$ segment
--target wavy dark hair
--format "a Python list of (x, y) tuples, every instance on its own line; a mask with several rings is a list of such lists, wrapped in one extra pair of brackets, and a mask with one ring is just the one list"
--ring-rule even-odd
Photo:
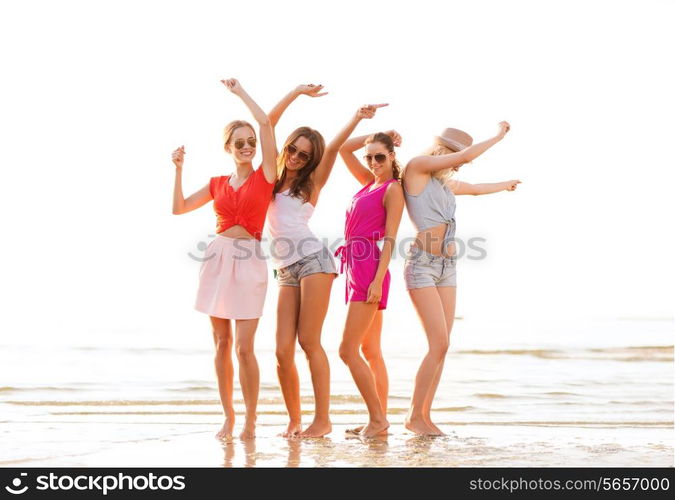
[(272, 196), (279, 192), (285, 181), (287, 175), (286, 162), (288, 156), (287, 151), (287, 146), (294, 143), (300, 137), (305, 137), (312, 145), (312, 150), (311, 157), (303, 167), (299, 169), (295, 178), (292, 182), (290, 187), (289, 194), (294, 197), (302, 198), (306, 204), (311, 197), (314, 187), (311, 176), (319, 164), (323, 156), (325, 148), (325, 142), (323, 136), (317, 131), (309, 127), (299, 127), (291, 133), (285, 142), (281, 151), (277, 159), (277, 168), (278, 178), (275, 185)]
[[(395, 147), (392, 138), (387, 134), (382, 132), (378, 132), (368, 137), (364, 143), (364, 145), (376, 142), (383, 144), (389, 152), (395, 152)], [(400, 181), (401, 175), (401, 166), (397, 159), (394, 159), (392, 163), (392, 168), (393, 178)]]

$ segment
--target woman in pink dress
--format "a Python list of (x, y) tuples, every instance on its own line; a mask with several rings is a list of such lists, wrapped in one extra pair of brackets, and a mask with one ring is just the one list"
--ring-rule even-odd
[[(394, 131), (349, 139), (340, 150), (340, 154), (351, 173), (363, 187), (353, 198), (347, 211), (345, 230), (345, 244), (335, 253), (341, 258), (341, 269), (346, 275), (346, 301), (349, 305), (340, 351), (340, 356), (347, 365), (368, 409), (369, 422), (357, 430), (363, 437), (371, 437), (385, 432), (389, 426), (386, 415), (388, 383), (380, 346), (382, 312), (387, 306), (390, 278), (388, 267), (392, 255), (404, 205), (403, 191), (399, 181), (400, 167), (393, 148), (400, 143), (400, 137)], [(355, 156), (353, 152), (365, 146), (367, 168)], [(383, 241), (381, 251), (377, 243)], [(361, 356), (361, 349), (366, 359)]]

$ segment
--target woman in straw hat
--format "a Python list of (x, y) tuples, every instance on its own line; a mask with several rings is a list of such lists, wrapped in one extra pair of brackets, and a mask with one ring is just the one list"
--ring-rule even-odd
[(406, 256), (405, 273), (406, 287), (421, 321), (428, 339), (428, 351), (417, 372), (411, 406), (405, 421), (406, 428), (418, 435), (443, 435), (442, 431), (431, 421), (430, 410), (442, 372), (455, 312), (456, 293), (455, 252), (454, 236), (455, 232), (455, 195), (466, 194), (480, 195), (506, 190), (513, 191), (520, 181), (516, 180), (491, 184), (471, 184), (451, 179), (452, 175), (464, 164), (472, 161), (504, 138), (510, 127), (507, 122), (500, 122), (497, 136), (474, 145), (472, 137), (461, 130), (449, 128), (435, 138), (434, 145), (423, 154), (410, 160), (404, 170), (403, 179), (404, 194), (408, 213), (418, 233)]

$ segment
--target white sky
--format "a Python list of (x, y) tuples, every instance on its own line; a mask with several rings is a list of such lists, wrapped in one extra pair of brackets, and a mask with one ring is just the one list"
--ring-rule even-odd
[[(516, 192), (458, 200), (458, 238), (487, 237), (488, 260), (460, 261), (461, 295), (457, 314), (529, 317), (655, 317), (673, 316), (673, 137), (675, 117), (673, 63), (675, 3), (666, 1), (468, 1), (418, 2), (61, 2), (9, 1), (0, 3), (0, 127), (4, 176), (0, 201), (4, 239), (0, 247), (1, 297), (0, 332), (42, 332), (74, 328), (171, 328), (192, 311), (198, 265), (186, 255), (216, 227), (211, 205), (179, 218), (171, 215), (173, 171), (169, 153), (178, 145), (186, 144), (185, 196), (204, 185), (210, 176), (228, 174), (233, 165), (221, 146), (222, 125), (235, 118), (251, 119), (244, 106), (219, 83), (220, 78), (236, 77), (266, 111), (298, 82), (323, 83), (330, 94), (322, 99), (299, 98), (276, 129), (279, 143), (295, 127), (306, 124), (318, 128), (329, 141), (359, 105), (371, 102), (390, 102), (373, 121), (361, 123), (356, 134), (396, 128), (405, 138), (398, 155), (403, 161), (420, 152), (445, 126), (465, 129), (479, 141), (495, 133), (498, 121), (508, 119), (513, 129), (504, 141), (462, 171), (460, 179), (473, 183), (520, 178), (523, 182)], [(346, 204), (358, 187), (339, 160), (312, 222), (319, 237), (341, 235)], [(399, 237), (411, 237), (412, 228), (405, 214)], [(276, 300), (276, 286), (271, 279), (268, 300)]]

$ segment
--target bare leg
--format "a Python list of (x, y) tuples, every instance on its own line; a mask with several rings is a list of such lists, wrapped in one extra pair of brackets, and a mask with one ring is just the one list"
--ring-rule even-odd
[(381, 337), (383, 317), (382, 310), (378, 310), (375, 315), (371, 324), (367, 331), (361, 346), (361, 350), (368, 363), (374, 378), (383, 413), (386, 415), (387, 411), (388, 401), (389, 383), (387, 371), (382, 354), (381, 345)]
[(294, 361), (300, 300), (300, 287), (280, 286), (279, 291), (277, 314), (276, 349), (277, 365), (277, 372), (286, 407), (289, 415), (289, 422), (286, 431), (282, 433), (282, 437), (289, 437), (301, 432), (301, 408), (298, 372)]
[(256, 415), (259, 387), (259, 370), (257, 361), (254, 352), (254, 339), (255, 333), (258, 323), (258, 319), (248, 319), (246, 320), (236, 320), (236, 350), (239, 363), (239, 377), (246, 409), (244, 427), (240, 436), (241, 439), (250, 439), (255, 437), (255, 431)]
[[(443, 307), (446, 325), (446, 329), (448, 338), (448, 347), (454, 321), (456, 301), (456, 287), (438, 287), (437, 291), (440, 297)], [(432, 403), (442, 375), (445, 360), (445, 356), (437, 372), (429, 392), (423, 406), (424, 415), (427, 423), (433, 427), (439, 435), (445, 435), (431, 420), (430, 412)]]
[(316, 273), (301, 279), (301, 291), (300, 312), (298, 324), (298, 339), (308, 361), (311, 374), (315, 401), (315, 415), (312, 424), (301, 433), (301, 437), (321, 437), (331, 432), (332, 428), (329, 415), (330, 391), (330, 369), (327, 356), (321, 345), (321, 334), (323, 322), (327, 312), (334, 275), (325, 273)]
[(224, 424), (220, 430), (215, 436), (220, 439), (231, 439), (235, 420), (235, 414), (233, 404), (233, 375), (232, 350), (232, 333), (230, 320), (214, 317), (210, 317), (212, 325), (215, 350), (214, 362), (220, 399), (224, 414)]
[(443, 360), (440, 365), (433, 380), (428, 394), (423, 405), (423, 418), (426, 424), (434, 430), (433, 434), (439, 436), (445, 435), (445, 433), (437, 426), (433, 422), (430, 415), (432, 403), (443, 372), (445, 360)]
[[(389, 381), (386, 367), (382, 356), (380, 339), (381, 339), (382, 324), (383, 318), (382, 310), (378, 310), (368, 328), (361, 346), (361, 350), (368, 363), (369, 367), (374, 379), (378, 395), (384, 414), (387, 415)], [(345, 431), (350, 434), (359, 434), (365, 426), (362, 425), (355, 428)]]
[(383, 411), (378, 395), (373, 376), (368, 366), (359, 353), (359, 349), (367, 330), (375, 315), (378, 307), (377, 303), (355, 302), (350, 302), (340, 350), (340, 357), (346, 363), (359, 390), (366, 404), (369, 414), (369, 421), (360, 434), (369, 438), (385, 430), (390, 426)]
[(443, 305), (435, 286), (409, 290), (412, 301), (424, 328), (428, 342), (428, 351), (421, 364), (416, 376), (415, 385), (410, 408), (405, 423), (406, 428), (417, 434), (436, 434), (437, 431), (426, 422), (424, 410), (424, 406), (438, 372), (440, 371), (448, 348), (448, 340)]

